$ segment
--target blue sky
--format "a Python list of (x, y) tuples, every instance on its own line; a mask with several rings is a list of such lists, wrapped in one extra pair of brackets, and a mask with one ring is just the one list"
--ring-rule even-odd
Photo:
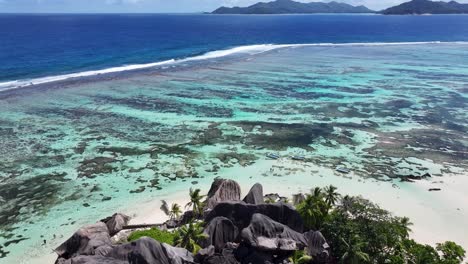
[[(211, 11), (220, 6), (247, 6), (260, 0), (0, 0), (0, 12), (94, 12), (144, 12), (148, 13), (169, 12), (196, 12)], [(379, 10), (397, 4), (404, 2), (406, 0), (337, 0), (355, 5), (365, 5), (372, 9)], [(302, 2), (319, 1), (321, 0), (297, 0)], [(463, 0), (459, 2), (468, 2), (468, 0)], [(265, 2), (269, 0), (261, 0)]]

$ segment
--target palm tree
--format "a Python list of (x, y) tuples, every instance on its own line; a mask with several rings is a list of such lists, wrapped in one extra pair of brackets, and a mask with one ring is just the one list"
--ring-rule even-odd
[(170, 213), (169, 217), (174, 220), (174, 219), (178, 219), (180, 216), (182, 212), (180, 205), (176, 203), (173, 203), (171, 207)]
[(413, 224), (408, 217), (404, 217), (400, 219), (400, 223), (403, 229), (404, 235), (407, 239), (409, 237), (409, 233), (412, 231), (410, 227), (410, 226), (414, 225)]
[(360, 264), (365, 263), (370, 261), (370, 258), (368, 254), (362, 251), (362, 249), (365, 245), (365, 243), (361, 241), (360, 240), (358, 236), (355, 236), (354, 239), (353, 239), (348, 242), (346, 242), (342, 237), (341, 239), (346, 248), (346, 252), (341, 256), (340, 263), (347, 264)]
[(344, 211), (349, 211), (351, 208), (354, 202), (354, 198), (348, 195), (345, 195), (341, 200), (341, 205)]
[(193, 221), (188, 224), (179, 228), (175, 233), (174, 240), (174, 246), (178, 247), (182, 247), (186, 249), (194, 254), (195, 254), (202, 248), (198, 244), (200, 240), (201, 240), (207, 237), (203, 232), (203, 222), (193, 222)]
[(315, 188), (311, 190), (312, 195), (314, 199), (319, 199), (323, 197), (323, 193), (321, 188), (319, 187), (315, 187)]
[(316, 230), (320, 229), (324, 221), (328, 214), (328, 207), (323, 199), (323, 196), (321, 192), (320, 188), (315, 188), (312, 192), (312, 194), (307, 195), (304, 201), (297, 206), (297, 210), (303, 219), (305, 224), (306, 228)]
[(187, 203), (186, 208), (188, 208), (192, 207), (193, 213), (194, 211), (195, 216), (199, 216), (202, 215), (203, 211), (203, 205), (204, 207), (202, 200), (205, 196), (206, 195), (200, 195), (201, 190), (199, 189), (195, 189), (194, 191), (191, 187), (190, 189), (189, 195), (190, 197), (190, 201), (191, 202)]
[(176, 204), (178, 203), (173, 203), (170, 208), (168, 204), (165, 200), (161, 200), (162, 204), (160, 208), (170, 219), (171, 220), (175, 220), (179, 218), (182, 212), (180, 205)]
[(336, 204), (340, 195), (337, 191), (336, 193), (337, 187), (333, 186), (334, 185), (330, 185), (324, 188), (325, 196), (325, 200), (330, 207)]

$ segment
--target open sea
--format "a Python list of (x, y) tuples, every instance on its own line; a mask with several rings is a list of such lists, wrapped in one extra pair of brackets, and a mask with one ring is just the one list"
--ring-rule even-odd
[[(359, 182), (369, 181), (411, 192), (413, 184), (399, 182), (402, 176), (431, 174), (438, 182), (454, 175), (468, 176), (468, 15), (400, 16), (360, 15), (143, 15), (25, 15), (1, 14), (0, 20), (0, 263), (46, 263), (43, 257), (81, 226), (120, 211), (137, 217), (140, 213), (139, 204), (162, 199), (196, 186), (206, 192), (213, 178), (220, 176), (238, 180), (243, 185), (260, 182), (270, 191), (306, 191), (316, 185), (333, 183), (345, 192), (364, 193), (373, 191), (358, 189)], [(445, 230), (434, 227), (433, 232), (468, 247), (466, 235), (450, 227), (463, 226), (468, 219), (466, 202), (463, 209), (442, 215), (440, 221), (448, 225)], [(415, 201), (432, 201), (426, 206), (429, 213), (448, 206), (427, 192), (414, 192)], [(336, 167), (346, 167), (351, 171), (347, 176), (335, 171)], [(278, 153), (282, 159), (269, 160), (266, 153)], [(302, 155), (305, 161), (291, 161), (290, 155)]]

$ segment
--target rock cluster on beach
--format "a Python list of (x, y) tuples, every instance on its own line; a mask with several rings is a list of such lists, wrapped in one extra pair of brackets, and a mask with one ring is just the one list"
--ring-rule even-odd
[[(97, 223), (83, 227), (54, 251), (59, 255), (56, 264), (95, 264), (99, 263), (132, 264), (169, 263), (173, 264), (192, 263), (208, 264), (223, 263), (290, 263), (290, 257), (298, 250), (303, 250), (314, 259), (312, 263), (326, 263), (329, 255), (327, 242), (319, 231), (305, 230), (303, 220), (293, 206), (284, 202), (265, 203), (262, 185), (256, 183), (242, 201), (240, 187), (237, 182), (230, 180), (216, 179), (209, 192), (203, 216), (198, 217), (205, 222), (204, 229), (205, 239), (198, 242), (202, 248), (195, 255), (185, 249), (171, 246), (148, 237), (144, 237), (132, 242), (124, 244), (113, 244), (111, 238), (128, 225), (129, 217), (122, 214), (116, 214)], [(163, 226), (177, 227), (186, 224), (188, 216), (193, 216), (193, 212), (188, 211), (177, 221), (167, 221)]]

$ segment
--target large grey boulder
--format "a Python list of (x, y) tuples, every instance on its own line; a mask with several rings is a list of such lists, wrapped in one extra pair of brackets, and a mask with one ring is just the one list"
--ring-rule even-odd
[(296, 231), (302, 233), (304, 228), (303, 220), (297, 211), (293, 207), (288, 204), (281, 203), (269, 204), (262, 204), (258, 205), (246, 204), (242, 202), (222, 202), (215, 206), (205, 217), (205, 222), (209, 222), (213, 219), (221, 216), (229, 219), (241, 230), (249, 225), (253, 215), (259, 213), (267, 216), (273, 220), (282, 224), (283, 224)]
[(294, 251), (303, 249), (307, 243), (303, 235), (282, 224), (277, 222), (266, 216), (261, 214), (254, 214), (248, 227), (242, 230), (241, 234), (242, 242), (260, 251)]
[(261, 184), (257, 183), (255, 184), (254, 184), (248, 193), (243, 200), (245, 203), (257, 205), (255, 204), (263, 204), (264, 202), (263, 192), (263, 188)]
[(59, 258), (69, 259), (79, 255), (94, 255), (97, 248), (104, 246), (110, 246), (112, 245), (107, 225), (99, 221), (98, 223), (90, 225), (85, 226), (81, 228), (71, 237), (57, 248), (56, 247), (55, 251), (59, 256)]
[(101, 256), (78, 256), (71, 259), (58, 259), (55, 264), (129, 264), (129, 262), (127, 261), (119, 260), (111, 258), (109, 258)]
[(228, 201), (240, 201), (241, 189), (238, 183), (232, 180), (226, 179), (216, 178), (212, 184), (207, 196), (206, 205), (206, 209), (211, 209), (215, 207), (217, 203)]
[(297, 194), (294, 194), (292, 198), (293, 205), (296, 206), (304, 201), (305, 201), (305, 195), (301, 193)]
[(115, 246), (113, 247), (112, 251), (107, 254), (106, 257), (121, 260), (125, 260), (132, 264), (176, 264), (193, 263), (193, 255), (188, 251), (182, 248), (173, 247), (167, 244), (161, 243), (151, 238), (145, 237), (126, 244)]
[(225, 217), (217, 217), (212, 219), (205, 228), (204, 232), (206, 235), (207, 239), (200, 244), (204, 247), (206, 247), (213, 245), (216, 252), (220, 252), (225, 246), (229, 242), (234, 242), (237, 238), (239, 234), (239, 230), (233, 223), (231, 220)]
[(319, 260), (324, 260), (328, 259), (330, 253), (329, 250), (330, 248), (325, 238), (320, 231), (310, 231), (303, 234), (307, 242), (307, 254)]
[(107, 226), (109, 231), (110, 236), (113, 236), (118, 233), (122, 230), (124, 226), (128, 225), (129, 220), (130, 222), (130, 217), (124, 214), (118, 213), (117, 213), (106, 219), (100, 220), (105, 223), (106, 223)]

